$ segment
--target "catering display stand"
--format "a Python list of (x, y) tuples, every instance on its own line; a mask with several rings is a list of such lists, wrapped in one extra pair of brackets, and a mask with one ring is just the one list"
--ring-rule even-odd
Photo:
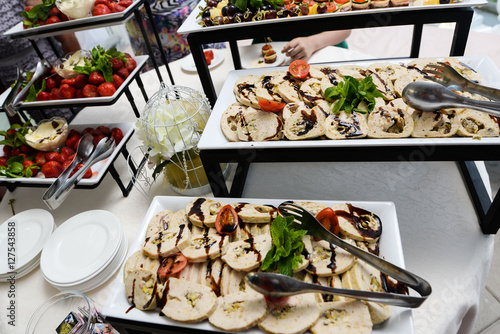
[[(475, 146), (463, 145), (435, 145), (431, 147), (413, 146), (395, 147), (383, 146), (358, 147), (354, 149), (347, 147), (276, 149), (263, 148), (255, 149), (205, 149), (204, 142), (200, 142), (200, 155), (214, 195), (225, 197), (241, 197), (250, 164), (254, 162), (294, 162), (381, 161), (458, 161), (476, 209), (482, 231), (486, 234), (496, 233), (500, 227), (500, 196), (496, 197), (492, 203), (475, 165), (471, 160), (492, 160), (496, 151), (500, 148), (500, 144)], [(265, 20), (248, 28), (245, 23), (195, 29), (192, 21), (196, 14), (192, 14), (180, 31), (189, 34), (188, 39), (203, 88), (210, 102), (215, 105), (217, 97), (203, 53), (202, 44), (226, 41), (230, 44), (234, 67), (238, 70), (242, 68), (236, 40), (273, 36), (288, 36), (294, 33), (309, 34), (331, 30), (366, 28), (380, 26), (414, 25), (411, 49), (409, 57), (416, 58), (419, 54), (424, 24), (455, 22), (455, 29), (449, 56), (460, 56), (464, 54), (473, 14), (471, 6), (480, 5), (480, 2), (469, 1), (459, 6), (450, 5), (410, 7), (397, 11), (368, 12), (358, 11), (342, 13), (334, 18), (320, 15), (312, 15), (310, 24), (287, 19)], [(234, 162), (238, 163), (232, 187), (228, 191), (219, 163)]]
[[(55, 24), (42, 26), (30, 29), (23, 29), (22, 21), (4, 34), (14, 39), (21, 38), (25, 38), (29, 39), (39, 57), (44, 58), (33, 39), (55, 36), (67, 33), (92, 29), (122, 24), (128, 21), (134, 15), (138, 22), (142, 22), (141, 9), (144, 7), (150, 21), (153, 22), (151, 9), (148, 1), (142, 0), (135, 0), (124, 12), (111, 14), (68, 21)], [(129, 89), (129, 84), (135, 80), (146, 102), (149, 100), (140, 76), (141, 69), (147, 64), (144, 60), (137, 68), (132, 78), (121, 91), (112, 98), (104, 102), (100, 101), (80, 101), (72, 103), (65, 100), (64, 107), (71, 107), (107, 106), (115, 104), (124, 92), (127, 97), (137, 118), (140, 116), (139, 111), (134, 101), (134, 98)], [(124, 156), (125, 160), (129, 161), (129, 153), (124, 144), (116, 154), (114, 154), (113, 162), (108, 167), (109, 171), (117, 183), (124, 196), (127, 196), (132, 188), (136, 177), (134, 176), (127, 186), (124, 185), (120, 178), (119, 174), (114, 167), (114, 162), (120, 153)], [(140, 24), (141, 32), (144, 38), (147, 49), (159, 80), (163, 83), (163, 79), (153, 52), (149, 38), (144, 26)], [(161, 40), (155, 25), (152, 25), (156, 42), (160, 50), (160, 55), (162, 60), (166, 67), (170, 82), (174, 86), (174, 80), (170, 70), (165, 52), (162, 46)], [(0, 185), (6, 186), (10, 191), (14, 190), (17, 186), (38, 187), (47, 187), (48, 185), (44, 183), (29, 183), (17, 182), (14, 180), (9, 179), (4, 181), (0, 180)], [(51, 108), (55, 106), (48, 103), (41, 105), (34, 104), (33, 106), (20, 105), (24, 110)], [(94, 188), (98, 186), (107, 172), (107, 169), (98, 182), (91, 185), (77, 185), (77, 188)], [(134, 175), (138, 172), (135, 166), (129, 162), (129, 165)], [(144, 158), (142, 164), (144, 164), (146, 158)], [(126, 141), (131, 138), (129, 136)]]

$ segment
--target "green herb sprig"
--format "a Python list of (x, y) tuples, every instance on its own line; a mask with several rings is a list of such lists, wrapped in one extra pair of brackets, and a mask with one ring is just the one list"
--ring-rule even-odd
[(92, 49), (92, 61), (85, 60), (85, 66), (75, 66), (74, 69), (77, 72), (89, 75), (93, 72), (101, 72), (106, 82), (113, 82), (112, 74), (113, 76), (112, 64), (109, 59), (113, 58), (120, 59), (126, 62), (125, 54), (119, 51), (115, 48), (113, 48), (106, 50), (99, 45)]
[[(4, 176), (8, 178), (14, 178), (27, 177), (29, 178), (33, 176), (34, 170), (40, 169), (39, 165), (35, 164), (31, 165), (26, 168), (23, 167), (24, 157), (21, 155), (9, 158), (6, 163), (7, 166), (0, 166), (0, 176)], [(27, 159), (30, 160), (34, 160), (34, 156)]]
[(302, 262), (301, 254), (304, 248), (304, 244), (301, 238), (308, 232), (304, 230), (298, 230), (292, 227), (294, 218), (290, 216), (285, 218), (285, 217), (278, 215), (273, 221), (270, 228), (273, 241), (273, 245), (271, 249), (266, 255), (260, 268), (265, 271), (272, 272), (278, 270), (281, 274), (293, 277), (293, 271), (297, 269)]
[(41, 4), (33, 6), (29, 12), (26, 11), (20, 12), (24, 19), (23, 24), (28, 28), (40, 26), (39, 21), (40, 20), (44, 21), (49, 17), (49, 13), (51, 9), (55, 6), (55, 0), (43, 0)]
[(245, 11), (248, 7), (252, 7), (257, 9), (263, 6), (264, 5), (271, 5), (276, 9), (284, 5), (284, 0), (236, 0), (235, 5), (236, 7), (242, 11)]
[(345, 76), (343, 81), (342, 81), (335, 87), (330, 87), (325, 90), (325, 99), (332, 101), (337, 100), (333, 106), (332, 111), (334, 114), (338, 114), (340, 110), (344, 110), (347, 112), (356, 111), (360, 113), (366, 113), (365, 110), (357, 108), (360, 102), (365, 101), (367, 105), (368, 113), (372, 112), (376, 103), (375, 98), (384, 96), (377, 90), (371, 76), (366, 77), (360, 81), (350, 76)]

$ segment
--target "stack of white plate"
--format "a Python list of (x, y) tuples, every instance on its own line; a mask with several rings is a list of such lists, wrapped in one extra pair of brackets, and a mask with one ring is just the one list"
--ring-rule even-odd
[(32, 209), (20, 213), (10, 218), (0, 226), (0, 281), (7, 281), (13, 278), (18, 279), (35, 269), (40, 264), (40, 255), (43, 248), (52, 233), (55, 229), (54, 218), (48, 211), (41, 209)]
[(94, 210), (81, 213), (64, 222), (51, 236), (42, 252), (40, 265), (44, 278), (52, 285), (61, 291), (72, 290), (83, 292), (89, 291), (101, 285), (112, 276), (121, 265), (126, 255), (127, 249), (127, 242), (125, 234), (117, 217), (108, 211), (100, 210)]

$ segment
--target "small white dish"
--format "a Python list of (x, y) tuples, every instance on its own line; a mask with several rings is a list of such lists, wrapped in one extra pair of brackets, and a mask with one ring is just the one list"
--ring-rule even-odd
[(41, 209), (32, 209), (20, 213), (10, 218), (0, 226), (0, 249), (7, 254), (0, 256), (0, 274), (3, 275), (7, 273), (16, 271), (21, 272), (25, 266), (30, 267), (32, 262), (36, 260), (53, 231), (54, 225), (54, 218), (48, 211)]
[[(209, 50), (213, 51), (214, 57), (214, 59), (212, 59), (211, 64), (207, 68), (211, 69), (217, 66), (222, 63), (225, 57), (224, 54), (224, 50), (220, 49), (206, 49), (203, 51), (209, 51)], [(181, 67), (184, 71), (191, 72), (197, 72), (197, 68), (196, 68), (192, 54), (190, 54), (184, 58), (181, 63)]]
[(93, 210), (81, 213), (67, 220), (53, 233), (42, 252), (40, 265), (44, 276), (53, 282), (63, 284), (77, 282), (94, 274), (109, 263), (116, 255), (122, 240), (122, 230), (120, 222), (114, 214), (104, 210)]
[(264, 62), (264, 58), (262, 55), (262, 46), (265, 44), (257, 44), (245, 46), (240, 47), (240, 54), (241, 64), (242, 68), (246, 69), (264, 67), (276, 67), (282, 65), (286, 59), (286, 56), (281, 51), (287, 43), (285, 42), (272, 42), (271, 45), (276, 53), (277, 57), (276, 61), (269, 64)]

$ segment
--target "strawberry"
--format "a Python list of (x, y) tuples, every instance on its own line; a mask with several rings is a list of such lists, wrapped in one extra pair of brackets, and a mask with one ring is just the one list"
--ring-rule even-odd
[(57, 87), (57, 83), (55, 79), (51, 77), (46, 79), (46, 88), (49, 93), (52, 89)]
[[(25, 169), (27, 169), (31, 166), (35, 164), (36, 163), (30, 160), (25, 160), (23, 163), (24, 170)], [(32, 173), (31, 176), (33, 177), (37, 175), (39, 169), (37, 168), (30, 168)]]
[(68, 157), (74, 154), (75, 154), (75, 152), (72, 148), (68, 146), (64, 146), (61, 150), (61, 154), (68, 160)]
[(55, 161), (61, 164), (62, 165), (66, 159), (63, 155), (57, 152), (47, 152), (45, 155), (46, 160), (47, 162), (51, 161)]
[(61, 19), (57, 16), (51, 16), (46, 20), (46, 24), (50, 24), (57, 23), (61, 22)]
[(113, 84), (116, 89), (117, 89), (123, 84), (124, 80), (122, 77), (116, 74), (113, 74), (112, 76), (113, 80)]
[(66, 141), (65, 145), (71, 148), (76, 151), (78, 144), (81, 138), (81, 136), (79, 135), (74, 135), (70, 137), (66, 140)]
[(114, 139), (117, 145), (120, 143), (124, 136), (122, 130), (118, 128), (113, 128), (111, 131), (112, 136)]
[(51, 99), (50, 97), (50, 93), (45, 91), (40, 92), (37, 96), (37, 101), (46, 101)]
[(23, 157), (23, 161), (28, 159), (28, 155), (24, 153), (21, 153), (14, 156), (22, 156)]
[[(84, 172), (83, 178), (91, 178), (93, 173), (90, 167), (85, 173)], [(76, 172), (77, 171), (83, 167), (84, 165), (81, 163), (77, 165), (72, 173)]]
[(89, 77), (88, 79), (88, 83), (98, 86), (99, 85), (105, 81), (103, 75), (98, 72), (92, 72)]
[(65, 79), (61, 80), (61, 84), (67, 84), (73, 87), (75, 87), (76, 83), (76, 79), (74, 78), (68, 78), (70, 79)]
[(112, 12), (109, 7), (103, 4), (99, 4), (95, 6), (93, 11), (92, 14), (93, 16), (97, 16), (102, 15), (109, 14)]
[(57, 100), (61, 99), (61, 96), (59, 94), (59, 88), (53, 88), (50, 93), (50, 99), (53, 100)]
[(35, 161), (35, 162), (40, 164), (41, 165), (45, 164), (47, 160), (46, 160), (45, 156), (45, 152), (39, 152), (36, 154)]
[(18, 148), (13, 148), (11, 152), (11, 155), (14, 156), (12, 157), (17, 156), (22, 154), (21, 148), (20, 150), (20, 147), (16, 147)]
[(60, 75), (57, 74), (54, 76), (53, 77), (55, 80), (57, 84), (57, 86), (55, 87), (59, 87), (60, 86), (63, 79)]
[(105, 82), (100, 85), (99, 84), (98, 90), (99, 96), (111, 96), (116, 92), (116, 88), (115, 87), (112, 83), (106, 82)]
[(136, 62), (133, 58), (126, 58), (126, 62), (125, 66), (129, 72), (131, 72), (137, 67), (137, 63)]
[(32, 154), (34, 149), (28, 145), (23, 144), (23, 145), (20, 146), (21, 152), (25, 153), (29, 155)]
[(56, 7), (54, 7), (50, 10), (49, 15), (50, 16), (59, 16), (62, 12)]
[(98, 89), (95, 85), (89, 84), (87, 84), (83, 89), (83, 95), (86, 97), (98, 97)]
[(121, 68), (117, 70), (116, 74), (120, 76), (123, 80), (127, 79), (130, 73), (129, 70), (128, 71), (126, 67), (121, 67)]
[(85, 74), (79, 74), (75, 79), (75, 83), (74, 87), (82, 89), (88, 82), (88, 76)]
[(94, 4), (96, 6), (100, 4), (102, 4), (108, 6), (109, 6), (110, 2), (110, 0), (96, 0)]
[(69, 21), (69, 17), (63, 13), (62, 12), (59, 16), (61, 20), (61, 21), (65, 22), (63, 21)]
[(55, 161), (48, 161), (42, 166), (41, 170), (43, 174), (44, 174), (46, 178), (56, 178), (61, 174), (63, 169), (61, 164)]
[(25, 9), (26, 12), (28, 12), (34, 7), (32, 6), (26, 6)]
[(8, 167), (7, 166), (7, 160), (10, 158), (6, 156), (0, 156), (0, 166)]
[(3, 149), (4, 156), (11, 157), (12, 155), (12, 146), (5, 145), (4, 144)]
[(96, 131), (98, 131), (107, 137), (109, 137), (111, 134), (111, 130), (106, 126), (101, 125), (96, 128)]
[(68, 137), (69, 138), (73, 136), (74, 135), (76, 135), (81, 136), (81, 135), (79, 131), (75, 129), (71, 129), (69, 132)]
[(71, 99), (75, 97), (76, 93), (76, 89), (73, 87), (67, 84), (62, 84), (59, 90), (59, 95), (64, 99)]
[(120, 0), (118, 3), (119, 5), (124, 7), (126, 8), (130, 6), (131, 4), (132, 6), (133, 1), (131, 0)]
[(126, 8), (122, 6), (117, 3), (110, 3), (109, 6), (108, 6), (111, 11), (111, 12), (115, 13), (122, 12), (126, 10)]
[(76, 92), (75, 97), (78, 98), (85, 98), (85, 96), (83, 94), (83, 90), (81, 89), (77, 89)]
[(84, 129), (81, 133), (82, 137), (83, 136), (88, 133), (89, 134), (94, 135), (94, 129), (92, 127), (88, 127)]
[(73, 161), (71, 160), (66, 160), (62, 165), (63, 171), (67, 169), (71, 163)]
[(114, 58), (110, 58), (109, 60), (112, 64), (112, 68), (113, 72), (115, 72), (119, 69), (124, 66), (124, 61), (120, 59)]

